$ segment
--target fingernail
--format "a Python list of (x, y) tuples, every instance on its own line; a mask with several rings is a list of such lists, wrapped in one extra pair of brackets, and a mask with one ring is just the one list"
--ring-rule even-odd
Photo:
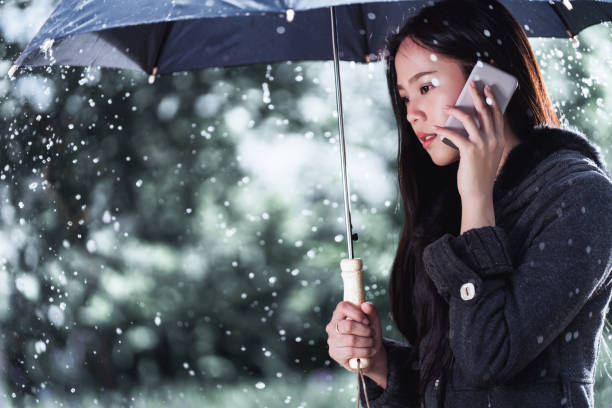
[(368, 325), (369, 325), (369, 320), (366, 318), (365, 317), (362, 321), (363, 324)]
[(442, 142), (453, 148), (457, 150), (459, 150), (457, 146), (450, 140), (446, 138), (441, 138)]
[(475, 81), (471, 81), (470, 84), (471, 87), (474, 88), (476, 87), (476, 85)]
[(443, 108), (445, 111), (450, 109), (452, 107), (449, 105), (445, 105)]
[(489, 92), (491, 89), (489, 85), (486, 85), (485, 87), (485, 91)]
[(372, 348), (371, 351), (372, 354), (375, 354), (376, 353), (376, 349), (374, 348)]
[(439, 129), (439, 126), (435, 125), (431, 126), (434, 128), (432, 129)]

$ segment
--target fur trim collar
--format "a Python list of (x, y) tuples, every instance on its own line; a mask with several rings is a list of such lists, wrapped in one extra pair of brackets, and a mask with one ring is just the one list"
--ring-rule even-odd
[(495, 182), (494, 189), (494, 197), (500, 198), (517, 185), (544, 159), (549, 155), (557, 151), (564, 149), (576, 150), (592, 160), (610, 177), (598, 146), (588, 141), (583, 134), (574, 130), (538, 126), (534, 128), (530, 135), (526, 138), (510, 152)]

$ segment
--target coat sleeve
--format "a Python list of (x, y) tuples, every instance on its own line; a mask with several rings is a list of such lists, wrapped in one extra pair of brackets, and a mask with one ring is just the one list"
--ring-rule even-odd
[(510, 245), (506, 231), (498, 226), (488, 226), (469, 230), (457, 237), (447, 233), (426, 247), (423, 254), (426, 271), (440, 293), (449, 302), (450, 344), (456, 363), (471, 384), (478, 386), (487, 386), (504, 383), (518, 373), (533, 360), (558, 336), (564, 335), (570, 323), (589, 299), (607, 284), (612, 264), (612, 183), (601, 174), (591, 171), (557, 183), (540, 192), (536, 221), (527, 227), (531, 229), (530, 238), (520, 252), (514, 266), (510, 254)]
[[(370, 408), (393, 408), (397, 407), (410, 408), (418, 408), (418, 402), (417, 383), (419, 374), (418, 367), (413, 365), (410, 359), (411, 347), (400, 343), (390, 339), (383, 338), (383, 345), (387, 354), (388, 367), (387, 376), (387, 387), (384, 389), (380, 387), (372, 380), (364, 376), (369, 400)], [(366, 406), (365, 401), (365, 397), (363, 390), (360, 395), (362, 406)]]

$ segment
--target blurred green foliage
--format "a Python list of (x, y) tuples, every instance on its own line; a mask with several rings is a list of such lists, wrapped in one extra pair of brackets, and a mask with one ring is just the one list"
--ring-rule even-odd
[[(0, 38), (0, 200), (0, 401), (17, 406), (279, 406), (322, 406), (351, 404), (356, 392), (353, 376), (337, 367), (327, 356), (325, 326), (342, 295), (338, 261), (346, 256), (332, 65), (328, 63), (289, 63), (187, 72), (159, 78), (149, 86), (143, 73), (91, 68), (39, 68), (11, 82), (4, 74), (25, 44)], [(367, 298), (377, 303), (387, 336), (399, 338), (389, 316), (386, 286), (401, 224), (395, 174), (396, 137), (382, 65), (341, 64), (354, 227), (360, 238), (355, 244), (356, 255), (364, 259)], [(582, 32), (580, 41), (535, 39), (533, 43), (556, 108), (565, 121), (581, 130), (600, 146), (610, 164), (610, 25), (601, 25)], [(612, 402), (609, 377), (598, 375), (597, 392)], [(0, 9), (17, 8), (34, 13), (35, 6), (29, 2), (0, 4)], [(608, 69), (599, 69), (603, 59)]]

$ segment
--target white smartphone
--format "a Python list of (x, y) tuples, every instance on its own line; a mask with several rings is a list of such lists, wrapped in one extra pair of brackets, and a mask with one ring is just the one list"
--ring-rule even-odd
[[(482, 61), (478, 61), (475, 65), (466, 82), (457, 100), (455, 106), (460, 108), (464, 111), (470, 113), (475, 120), (476, 124), (480, 127), (476, 112), (468, 85), (472, 80), (476, 82), (477, 88), (481, 95), (483, 95), (485, 86), (489, 84), (502, 113), (504, 113), (511, 98), (518, 86), (518, 82), (516, 78), (510, 74)], [(467, 138), (468, 134), (460, 121), (453, 116), (449, 116), (445, 126), (461, 134)], [(443, 140), (445, 143), (448, 139)], [(450, 147), (456, 148), (454, 145)]]

